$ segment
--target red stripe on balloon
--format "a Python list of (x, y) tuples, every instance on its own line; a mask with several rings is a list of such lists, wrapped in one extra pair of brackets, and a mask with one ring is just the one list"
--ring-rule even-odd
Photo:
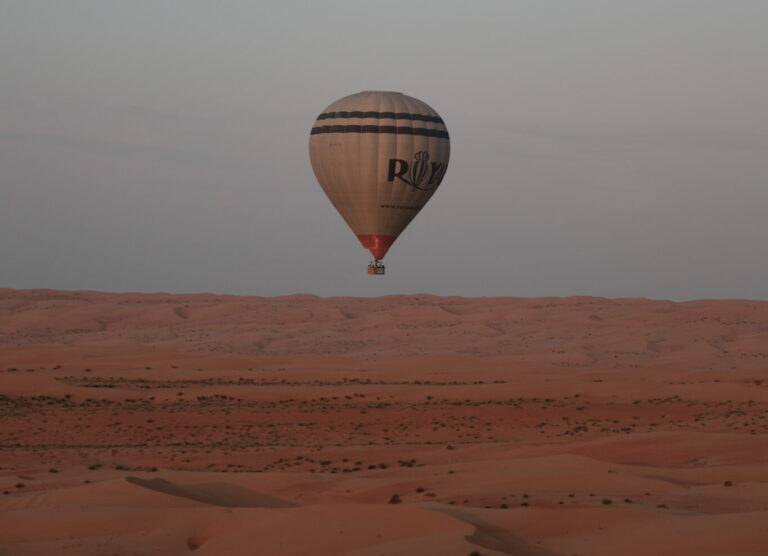
[(396, 239), (397, 236), (376, 234), (358, 234), (357, 236), (363, 246), (371, 252), (375, 259), (379, 260), (383, 259), (384, 256)]

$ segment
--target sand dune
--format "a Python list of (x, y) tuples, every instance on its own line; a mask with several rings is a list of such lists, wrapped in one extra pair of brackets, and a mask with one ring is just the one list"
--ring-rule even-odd
[(208, 295), (124, 294), (0, 289), (0, 554), (111, 554), (470, 555), (768, 555), (768, 303), (744, 300), (674, 302), (637, 299), (563, 298), (530, 299), (442, 298), (427, 295), (324, 299), (307, 295), (267, 298)]
[(427, 295), (393, 296), (378, 298), (320, 298), (306, 294), (273, 298), (197, 295), (131, 294), (0, 289), (1, 345), (123, 345), (249, 355), (348, 355), (358, 357), (392, 357), (451, 354), (478, 357), (505, 357), (563, 367), (680, 367), (691, 370), (690, 361), (694, 357), (699, 369), (763, 368), (768, 358), (768, 302), (741, 300), (696, 301), (680, 303), (639, 299), (567, 298), (444, 298)]
[(190, 486), (179, 485), (160, 478), (146, 479), (129, 476), (125, 479), (130, 483), (155, 491), (208, 504), (231, 508), (240, 507), (255, 507), (276, 508), (295, 507), (295, 504), (277, 498), (254, 492), (239, 486), (227, 483), (217, 483), (197, 484)]

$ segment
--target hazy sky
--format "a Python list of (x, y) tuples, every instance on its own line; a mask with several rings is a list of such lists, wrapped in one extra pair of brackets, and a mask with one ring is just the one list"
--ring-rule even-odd
[[(352, 1), (0, 0), (0, 286), (123, 291), (211, 292), (264, 295), (304, 292), (326, 295), (375, 295), (422, 292), (446, 295), (562, 296), (575, 294), (686, 299), (706, 297), (768, 298), (768, 0), (658, 0)], [(338, 98), (365, 89), (397, 90), (424, 100), (442, 115), (452, 136), (452, 159), (443, 185), (386, 256), (387, 277), (364, 275), (369, 257), (317, 186), (308, 159), (308, 133), (320, 110)]]

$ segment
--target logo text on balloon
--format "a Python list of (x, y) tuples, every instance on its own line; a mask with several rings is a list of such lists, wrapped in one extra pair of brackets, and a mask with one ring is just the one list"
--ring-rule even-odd
[(447, 163), (429, 161), (430, 155), (425, 151), (420, 151), (414, 154), (414, 160), (410, 162), (402, 159), (389, 159), (387, 182), (393, 182), (397, 178), (416, 189), (424, 191), (429, 191), (434, 189), (439, 186), (444, 176), (447, 167)]

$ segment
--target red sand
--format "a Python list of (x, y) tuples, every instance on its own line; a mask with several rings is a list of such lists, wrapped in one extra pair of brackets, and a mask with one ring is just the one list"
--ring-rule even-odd
[(203, 295), (121, 294), (0, 289), (0, 554), (111, 554), (448, 555), (491, 554), (587, 556), (646, 555), (768, 555), (768, 302), (734, 300), (686, 302), (589, 298), (445, 298), (426, 295), (324, 299), (308, 295), (268, 298)]

